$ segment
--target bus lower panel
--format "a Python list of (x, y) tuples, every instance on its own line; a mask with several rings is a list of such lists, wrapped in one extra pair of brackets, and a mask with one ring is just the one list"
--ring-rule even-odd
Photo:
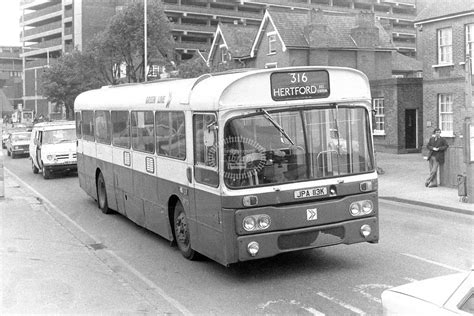
[[(270, 257), (274, 256), (281, 253), (305, 249), (316, 248), (340, 244), (351, 244), (364, 242), (377, 243), (379, 238), (378, 225), (378, 220), (374, 217), (353, 220), (340, 223), (292, 230), (271, 232), (238, 237), (237, 239), (239, 255), (239, 261), (244, 261)], [(247, 245), (254, 241), (259, 243), (259, 251), (255, 256), (251, 256), (247, 250)], [(364, 225), (370, 225), (371, 229), (371, 233), (366, 239), (361, 233), (361, 227)]]

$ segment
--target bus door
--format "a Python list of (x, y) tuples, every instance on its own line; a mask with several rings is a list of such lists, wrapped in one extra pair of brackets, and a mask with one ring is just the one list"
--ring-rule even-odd
[[(217, 118), (215, 113), (195, 113), (193, 116), (193, 154), (194, 158), (193, 167), (193, 192), (191, 196), (194, 201), (194, 207), (191, 216), (196, 222), (196, 237), (191, 241), (195, 250), (204, 254), (214, 254), (223, 252), (217, 249), (222, 249), (221, 204), (219, 185), (218, 140), (218, 131)], [(193, 233), (191, 230), (191, 235), (193, 239)]]

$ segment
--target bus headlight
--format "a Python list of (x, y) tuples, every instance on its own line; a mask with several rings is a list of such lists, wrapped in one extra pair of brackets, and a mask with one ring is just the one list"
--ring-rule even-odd
[(46, 159), (47, 157), (47, 160), (53, 160), (54, 158), (54, 156), (52, 155), (47, 155)]
[(252, 216), (248, 216), (244, 218), (243, 223), (243, 228), (247, 231), (252, 231), (254, 230), (256, 226), (256, 222), (254, 218)]
[(265, 230), (269, 228), (271, 224), (271, 219), (269, 215), (263, 214), (256, 214), (258, 215), (254, 215), (246, 216), (243, 220), (243, 229), (250, 232), (251, 231)]
[(350, 214), (353, 216), (360, 216), (369, 214), (373, 211), (374, 207), (373, 206), (373, 202), (369, 200), (361, 200), (363, 201), (358, 201), (351, 203), (349, 210)]

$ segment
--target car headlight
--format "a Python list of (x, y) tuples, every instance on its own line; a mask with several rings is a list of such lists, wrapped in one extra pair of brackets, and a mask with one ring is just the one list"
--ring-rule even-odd
[(256, 214), (258, 215), (254, 215), (246, 216), (243, 220), (243, 229), (250, 232), (250, 231), (254, 231), (265, 230), (269, 228), (271, 224), (271, 219), (269, 215), (263, 214)]
[(47, 155), (46, 159), (47, 157), (47, 160), (51, 160), (50, 161), (54, 159), (54, 156), (52, 155)]
[(374, 210), (373, 202), (370, 200), (364, 200), (360, 201), (356, 201), (350, 204), (349, 211), (352, 216), (361, 216), (369, 214)]

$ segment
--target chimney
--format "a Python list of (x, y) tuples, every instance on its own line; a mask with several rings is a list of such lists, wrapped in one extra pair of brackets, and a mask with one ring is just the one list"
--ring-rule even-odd
[(307, 17), (307, 22), (303, 30), (303, 34), (305, 38), (308, 43), (309, 47), (328, 47), (328, 42), (327, 33), (328, 29), (327, 20), (325, 19), (323, 11), (319, 9), (313, 9), (308, 12)]
[(375, 17), (374, 13), (361, 11), (356, 18), (356, 26), (351, 29), (351, 36), (356, 43), (358, 47), (365, 48), (373, 48), (379, 45), (379, 31), (375, 24)]

